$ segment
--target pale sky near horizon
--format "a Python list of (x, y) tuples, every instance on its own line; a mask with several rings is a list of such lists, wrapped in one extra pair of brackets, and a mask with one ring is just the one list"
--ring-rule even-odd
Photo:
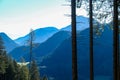
[[(53, 26), (57, 27), (59, 29), (66, 26), (70, 24), (71, 19), (63, 15), (65, 14), (69, 14), (70, 12), (70, 7), (66, 7), (61, 5), (66, 3), (68, 3), (64, 1), (66, 0), (0, 0), (0, 32), (5, 32), (10, 38), (15, 39), (19, 37), (23, 36), (29, 32), (31, 28), (35, 29), (44, 27)], [(82, 12), (81, 15), (83, 15), (86, 13)]]

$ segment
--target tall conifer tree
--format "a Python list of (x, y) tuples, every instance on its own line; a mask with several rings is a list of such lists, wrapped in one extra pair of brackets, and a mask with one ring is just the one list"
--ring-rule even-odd
[(35, 61), (33, 60), (31, 63), (30, 73), (31, 71), (30, 76), (30, 80), (40, 80), (40, 77), (39, 70)]

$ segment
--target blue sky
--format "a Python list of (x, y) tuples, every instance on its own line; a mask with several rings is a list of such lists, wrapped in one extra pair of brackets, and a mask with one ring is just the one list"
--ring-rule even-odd
[(24, 35), (28, 33), (31, 28), (35, 29), (50, 26), (54, 26), (60, 29), (61, 28), (66, 26), (70, 24), (70, 18), (69, 18), (63, 15), (65, 14), (69, 14), (70, 12), (70, 7), (61, 6), (63, 5), (61, 4), (68, 3), (64, 1), (66, 0), (0, 0), (0, 32), (4, 32), (13, 39), (17, 38)]

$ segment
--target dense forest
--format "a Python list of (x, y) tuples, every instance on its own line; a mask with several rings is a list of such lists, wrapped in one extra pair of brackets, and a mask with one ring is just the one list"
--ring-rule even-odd
[(46, 76), (42, 77), (40, 77), (39, 69), (38, 68), (35, 61), (31, 61), (31, 64), (27, 65), (23, 64), (22, 63), (25, 63), (25, 61), (26, 60), (22, 59), (21, 60), (21, 64), (18, 64), (15, 60), (10, 57), (7, 53), (4, 46), (4, 43), (1, 37), (0, 38), (0, 80), (48, 80)]

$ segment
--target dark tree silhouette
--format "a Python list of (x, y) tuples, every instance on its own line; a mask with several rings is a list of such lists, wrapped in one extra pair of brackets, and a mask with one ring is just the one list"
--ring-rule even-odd
[(114, 69), (113, 68), (114, 72), (114, 80), (119, 80), (119, 33), (118, 20), (118, 0), (114, 0), (114, 5), (113, 3), (114, 8), (113, 11), (114, 9), (114, 14), (113, 21), (114, 25), (113, 23), (113, 39), (114, 37), (113, 41), (113, 45), (114, 49), (113, 48), (114, 57), (113, 55), (114, 60), (113, 64), (114, 62), (114, 67), (113, 65)]
[(77, 65), (77, 47), (76, 34), (76, 0), (71, 0), (71, 10), (72, 14), (71, 12), (72, 18), (71, 16), (72, 24), (72, 72), (73, 78), (72, 76), (73, 80), (78, 80), (78, 76)]
[(40, 80), (40, 77), (39, 70), (35, 61), (34, 60), (31, 62), (31, 66), (30, 70), (31, 74), (30, 72), (31, 76), (30, 74), (30, 80)]
[(89, 16), (90, 20), (89, 18), (90, 31), (90, 49), (89, 47), (90, 51), (90, 80), (94, 80), (94, 72), (93, 68), (94, 70), (93, 65), (94, 65), (93, 62), (93, 11), (92, 0), (90, 0), (89, 3), (89, 10), (90, 8), (89, 13), (90, 13)]

